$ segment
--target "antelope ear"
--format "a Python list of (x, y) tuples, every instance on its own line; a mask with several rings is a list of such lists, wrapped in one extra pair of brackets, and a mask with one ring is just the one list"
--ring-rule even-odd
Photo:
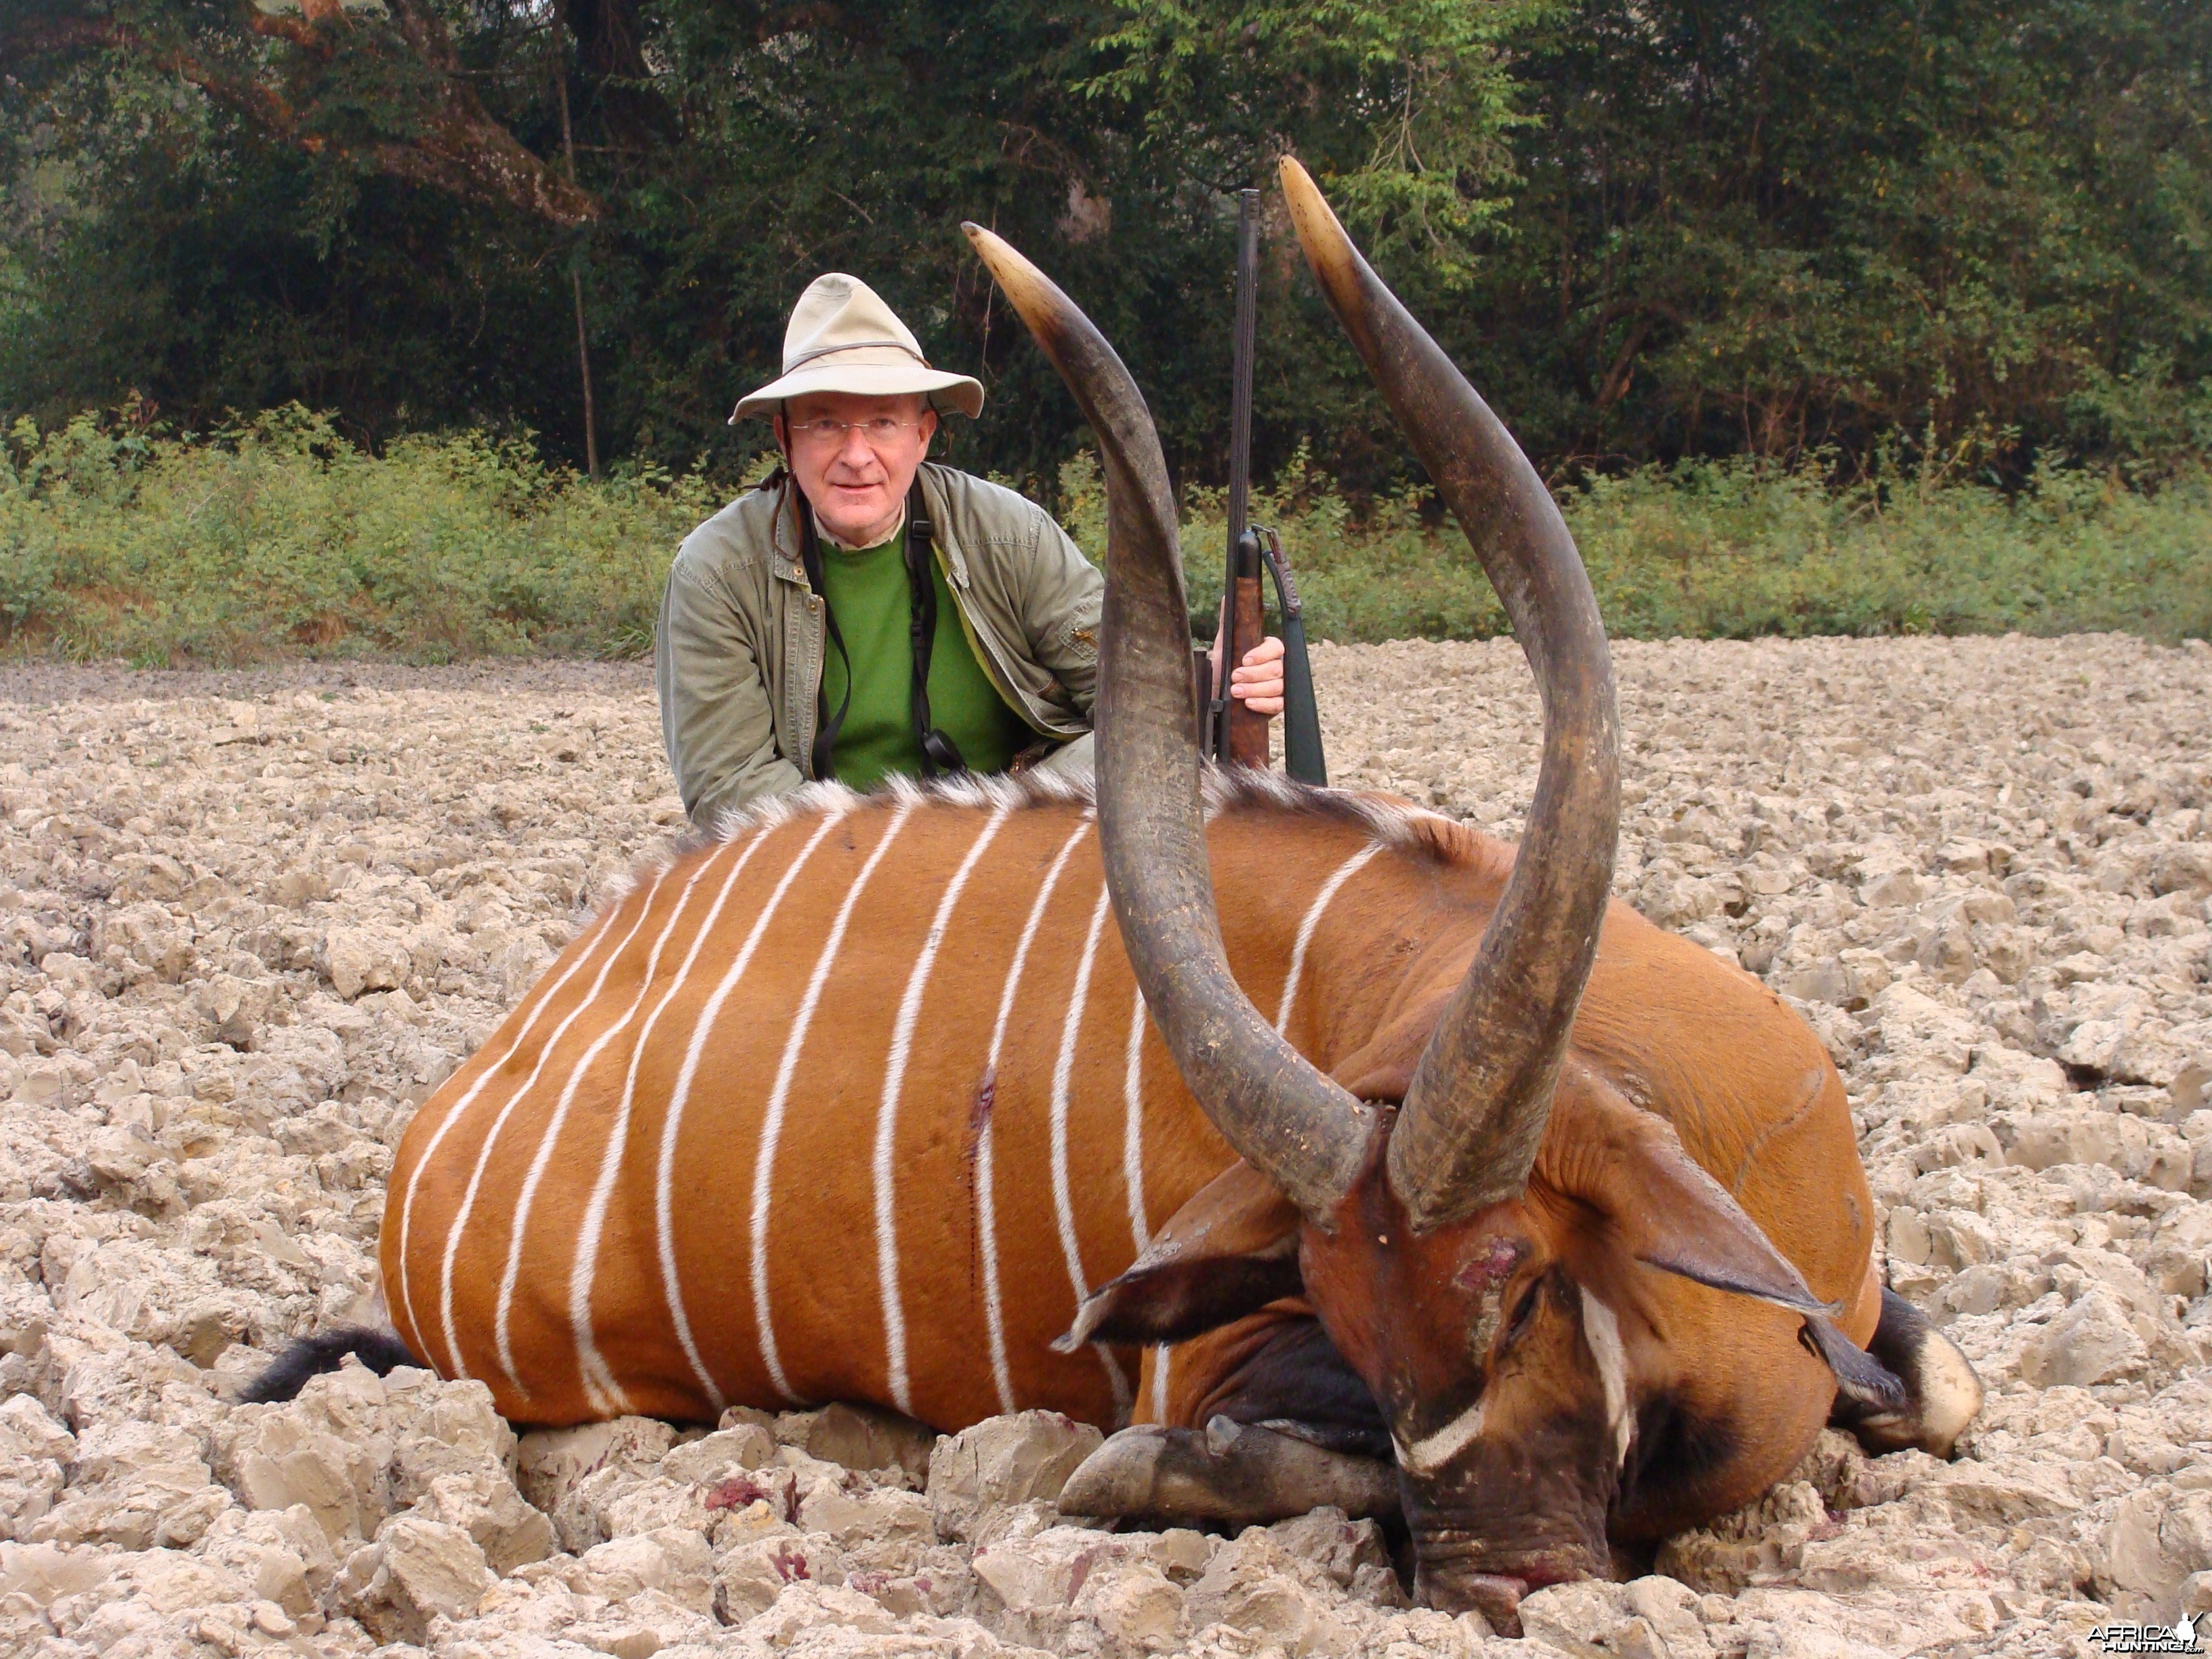
[(1272, 1182), (1240, 1159), (1185, 1203), (1129, 1269), (1083, 1299), (1072, 1328), (1051, 1346), (1064, 1353), (1088, 1343), (1151, 1344), (1182, 1341), (1304, 1290), (1297, 1259), (1299, 1215), (1295, 1206)]
[(1603, 1215), (1611, 1239), (1647, 1266), (1723, 1291), (1741, 1294), (1805, 1315), (1835, 1316), (1844, 1304), (1822, 1302), (1736, 1200), (1685, 1152), (1671, 1124), (1632, 1105), (1593, 1073), (1580, 1070), (1560, 1079), (1544, 1164), (1547, 1182)]

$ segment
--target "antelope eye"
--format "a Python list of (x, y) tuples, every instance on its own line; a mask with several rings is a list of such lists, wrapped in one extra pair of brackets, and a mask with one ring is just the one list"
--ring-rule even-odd
[(1509, 1347), (1519, 1339), (1533, 1318), (1536, 1307), (1540, 1289), (1540, 1281), (1533, 1282), (1525, 1288), (1516, 1304), (1504, 1336), (1504, 1346)]

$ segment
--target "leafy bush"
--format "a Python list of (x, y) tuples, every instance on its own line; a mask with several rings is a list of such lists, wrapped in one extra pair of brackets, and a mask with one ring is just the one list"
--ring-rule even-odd
[[(628, 658), (648, 654), (665, 568), (683, 536), (724, 499), (702, 477), (638, 470), (596, 484), (544, 462), (528, 439), (476, 433), (399, 440), (379, 458), (348, 444), (326, 418), (289, 406), (194, 439), (149, 435), (83, 416), (47, 433), (20, 422), (0, 445), (0, 652), (169, 665), (239, 664), (290, 657), (393, 657), (423, 662), (520, 653)], [(2154, 493), (2084, 472), (2047, 468), (2015, 495), (1927, 471), (1832, 488), (1814, 472), (1723, 460), (1641, 471), (1568, 491), (1562, 502), (1611, 629), (1631, 637), (2126, 629), (2162, 637), (2212, 633), (2212, 472), (2185, 469)], [(1274, 483), (1254, 490), (1253, 519), (1277, 528), (1294, 560), (1313, 635), (1343, 641), (1482, 637), (1504, 630), (1504, 613), (1466, 542), (1419, 490), (1386, 498), (1358, 517), (1301, 451)], [(1182, 531), (1195, 612), (1209, 616), (1219, 596), (1225, 517), (1219, 491), (1190, 489)], [(1103, 552), (1104, 502), (1096, 464), (1086, 453), (1061, 468), (1055, 493), (1069, 531), (1094, 558)]]
[(386, 655), (424, 662), (529, 652), (614, 656), (647, 653), (666, 565), (683, 534), (719, 505), (701, 481), (642, 471), (593, 486), (540, 461), (528, 441), (473, 434), (402, 439), (375, 458), (347, 443), (325, 418), (292, 407), (265, 413), (199, 441), (114, 435), (85, 416), (45, 434), (19, 422), (0, 452), (0, 644), (11, 650), (158, 664), (236, 664), (283, 657)]
[[(2212, 472), (2185, 468), (2154, 492), (2129, 488), (2111, 477), (2046, 466), (2015, 495), (1929, 471), (1832, 487), (1813, 465), (1786, 471), (1735, 458), (1639, 471), (1566, 490), (1561, 502), (1611, 632), (1626, 637), (2072, 632), (2117, 629), (2165, 638), (2212, 633)], [(1297, 568), (1310, 635), (1342, 641), (1484, 637), (1505, 630), (1504, 614), (1458, 530), (1437, 527), (1432, 504), (1417, 491), (1382, 502), (1362, 520), (1302, 465), (1255, 496), (1251, 516), (1278, 529)], [(1218, 493), (1191, 491), (1183, 536), (1195, 611), (1210, 612), (1219, 593), (1226, 522)], [(1080, 459), (1061, 476), (1066, 497), (1103, 521), (1103, 497), (1091, 507), (1089, 462)]]

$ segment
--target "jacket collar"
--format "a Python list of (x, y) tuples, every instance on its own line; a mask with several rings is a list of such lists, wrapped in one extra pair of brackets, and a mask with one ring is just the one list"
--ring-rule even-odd
[[(776, 487), (778, 496), (773, 524), (774, 572), (781, 580), (805, 586), (807, 582), (800, 559), (799, 513), (808, 509), (794, 478), (786, 472)], [(919, 473), (934, 534), (934, 542), (946, 562), (950, 580), (955, 588), (964, 590), (969, 584), (965, 556), (949, 523), (949, 504), (942, 475), (948, 470), (937, 464), (924, 464)]]

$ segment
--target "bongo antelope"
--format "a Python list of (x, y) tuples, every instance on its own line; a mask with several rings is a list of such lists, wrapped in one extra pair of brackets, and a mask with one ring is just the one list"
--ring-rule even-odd
[(1064, 294), (989, 232), (969, 234), (1098, 434), (1111, 503), (1096, 792), (1004, 779), (856, 795), (818, 785), (738, 817), (608, 903), (483, 1049), (423, 1107), (399, 1147), (381, 1239), (383, 1279), (399, 1341), (444, 1376), (481, 1377), (511, 1419), (556, 1425), (628, 1413), (706, 1420), (728, 1405), (871, 1401), (951, 1431), (994, 1413), (1039, 1406), (1120, 1429), (1062, 1495), (1074, 1512), (1259, 1521), (1328, 1502), (1404, 1514), (1425, 1600), (1510, 1627), (1531, 1587), (1606, 1571), (1609, 1546), (1655, 1538), (1752, 1499), (1790, 1469), (1832, 1415), (1875, 1445), (1948, 1449), (1980, 1402), (1972, 1368), (1877, 1276), (1872, 1206), (1840, 1081), (1813, 1033), (1759, 983), (1607, 900), (1618, 814), (1617, 732), (1609, 659), (1588, 580), (1550, 497), (1502, 425), (1358, 256), (1303, 169), (1283, 164), (1293, 220), (1322, 287), (1499, 591), (1543, 690), (1546, 741), (1519, 849), (1399, 802), (1199, 768), (1175, 519), (1153, 426), (1121, 362)]

